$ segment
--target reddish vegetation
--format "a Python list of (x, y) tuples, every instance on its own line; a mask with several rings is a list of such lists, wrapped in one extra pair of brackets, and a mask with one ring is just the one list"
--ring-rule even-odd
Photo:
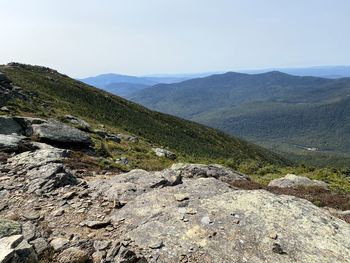
[[(105, 172), (99, 165), (99, 159), (98, 157), (90, 156), (86, 154), (80, 152), (76, 152), (72, 151), (69, 156), (70, 157), (65, 160), (65, 163), (69, 168), (73, 170), (80, 171), (85, 175), (83, 176), (91, 176), (94, 172), (97, 173), (102, 174)], [(120, 173), (120, 170), (117, 168), (115, 168), (111, 167), (113, 168), (108, 168), (108, 172), (113, 173)]]
[[(230, 185), (238, 188), (246, 190), (263, 189), (271, 192), (277, 194), (282, 194), (295, 196), (301, 198), (308, 200), (316, 205), (320, 207), (328, 207), (344, 211), (345, 210), (350, 210), (350, 193), (334, 192), (329, 191), (321, 188), (317, 188), (313, 187), (307, 188), (302, 187), (296, 188), (287, 188), (269, 187), (261, 185), (255, 182), (249, 181), (234, 181), (229, 183)], [(350, 224), (350, 215), (342, 215), (344, 216), (336, 215)]]

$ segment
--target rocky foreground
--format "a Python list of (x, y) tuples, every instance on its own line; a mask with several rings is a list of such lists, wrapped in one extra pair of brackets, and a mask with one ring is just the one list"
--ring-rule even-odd
[[(9, 124), (0, 126), (0, 148), (2, 152), (0, 168), (0, 263), (35, 262), (135, 262), (350, 262), (350, 225), (305, 200), (290, 196), (273, 194), (264, 190), (241, 190), (231, 186), (232, 182), (250, 180), (247, 176), (218, 165), (176, 164), (170, 168), (159, 172), (149, 172), (142, 170), (133, 170), (127, 173), (95, 173), (82, 169), (75, 169), (68, 165), (73, 151), (63, 146), (73, 144), (77, 147), (89, 147), (91, 141), (87, 133), (56, 122), (27, 118), (2, 118)], [(283, 180), (293, 180), (293, 175)]]

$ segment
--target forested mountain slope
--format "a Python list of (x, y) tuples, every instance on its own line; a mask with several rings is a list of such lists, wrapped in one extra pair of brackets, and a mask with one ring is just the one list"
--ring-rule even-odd
[(229, 133), (237, 135), (281, 152), (306, 153), (299, 146), (318, 149), (318, 153), (327, 154), (350, 154), (350, 78), (330, 79), (311, 77), (299, 77), (277, 72), (272, 72), (260, 74), (244, 74), (231, 72), (229, 73), (191, 80), (176, 84), (162, 85), (157, 85), (132, 94), (129, 98), (152, 109), (172, 114), (214, 127)]

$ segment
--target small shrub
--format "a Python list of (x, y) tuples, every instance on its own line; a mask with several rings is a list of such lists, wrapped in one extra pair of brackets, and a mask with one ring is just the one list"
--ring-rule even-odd
[(98, 155), (106, 158), (111, 157), (112, 157), (112, 154), (109, 148), (107, 143), (104, 141), (102, 141), (99, 148), (97, 149), (97, 153)]

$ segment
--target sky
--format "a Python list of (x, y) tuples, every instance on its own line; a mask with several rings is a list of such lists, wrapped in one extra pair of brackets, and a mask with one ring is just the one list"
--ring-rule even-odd
[(350, 65), (350, 59), (350, 0), (152, 0), (0, 0), (0, 63), (17, 62), (47, 66), (74, 77), (85, 77), (105, 73), (117, 73), (135, 75), (174, 73), (186, 73), (284, 67), (303, 67), (325, 65)]

